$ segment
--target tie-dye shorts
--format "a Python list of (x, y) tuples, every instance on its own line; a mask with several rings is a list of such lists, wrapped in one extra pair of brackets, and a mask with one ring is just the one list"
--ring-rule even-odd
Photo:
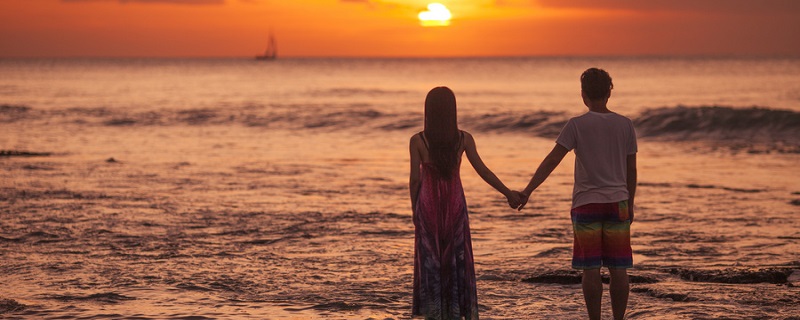
[(574, 234), (574, 241), (572, 267), (576, 269), (594, 269), (602, 266), (610, 268), (632, 268), (632, 252), (630, 242), (630, 223), (627, 200), (616, 203), (594, 203), (573, 208), (571, 212)]

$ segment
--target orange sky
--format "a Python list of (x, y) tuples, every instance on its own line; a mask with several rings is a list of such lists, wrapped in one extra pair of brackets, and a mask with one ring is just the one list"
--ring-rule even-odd
[(448, 27), (422, 27), (416, 16), (430, 1), (403, 0), (0, 0), (0, 57), (59, 56), (115, 57), (120, 56), (252, 56), (264, 50), (271, 29), (277, 37), (280, 56), (366, 56), (370, 57), (584, 55), (800, 55), (800, 0), (437, 0), (451, 10), (454, 19)]

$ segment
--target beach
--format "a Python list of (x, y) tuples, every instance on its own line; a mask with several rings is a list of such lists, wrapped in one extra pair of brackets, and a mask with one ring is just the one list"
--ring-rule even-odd
[[(459, 127), (472, 133), (485, 163), (511, 188), (523, 188), (568, 118), (586, 112), (580, 101), (578, 75), (588, 66), (606, 67), (616, 83), (610, 108), (633, 119), (639, 137), (637, 206), (632, 231), (634, 261), (628, 319), (800, 319), (800, 280), (800, 91), (798, 59), (723, 59), (521, 58), (517, 59), (291, 59), (268, 65), (238, 59), (0, 60), (0, 71), (9, 76), (0, 81), (0, 160), (0, 319), (406, 319), (410, 317), (414, 233), (408, 191), (408, 139), (422, 128), (423, 94), (436, 85), (450, 85), (459, 101)], [(579, 319), (585, 316), (579, 274), (570, 268), (572, 232), (569, 216), (574, 155), (569, 154), (522, 212), (509, 209), (504, 198), (483, 182), (465, 160), (461, 169), (470, 217), (481, 319)], [(611, 316), (607, 297), (602, 308)]]

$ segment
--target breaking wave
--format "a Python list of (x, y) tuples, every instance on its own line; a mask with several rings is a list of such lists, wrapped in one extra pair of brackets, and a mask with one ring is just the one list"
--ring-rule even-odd
[(693, 107), (677, 106), (679, 107), (651, 109), (647, 110), (634, 120), (639, 135), (646, 137), (652, 136), (657, 137), (673, 136), (682, 138), (705, 139), (703, 138), (720, 139), (744, 138), (749, 139), (797, 139), (800, 135), (800, 113), (786, 110), (777, 110), (757, 107), (747, 108), (737, 108), (713, 106)]
[[(278, 105), (215, 109), (164, 110), (141, 112), (131, 112), (101, 108), (76, 108), (49, 110), (40, 110), (26, 106), (0, 105), (0, 123), (13, 123), (23, 121), (43, 121), (49, 123), (57, 122), (112, 127), (234, 125), (275, 129), (338, 130), (358, 130), (407, 131), (420, 130), (422, 124), (421, 115), (417, 113), (394, 113), (382, 112), (364, 104), (352, 105), (343, 104), (339, 105)], [(800, 145), (800, 112), (755, 107), (739, 108), (716, 106), (704, 106), (696, 107), (678, 106), (648, 109), (636, 116), (631, 116), (640, 137), (682, 141), (686, 140), (768, 142), (792, 146)], [(467, 113), (460, 115), (459, 124), (466, 129), (479, 132), (519, 133), (549, 138), (557, 136), (569, 117), (565, 112), (541, 111), (471, 114)]]

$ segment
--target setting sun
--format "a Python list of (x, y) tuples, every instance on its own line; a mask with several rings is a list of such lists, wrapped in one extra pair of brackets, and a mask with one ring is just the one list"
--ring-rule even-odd
[(450, 24), (450, 20), (452, 16), (450, 12), (447, 7), (442, 4), (438, 3), (432, 3), (427, 6), (427, 11), (423, 11), (418, 14), (418, 17), (422, 26), (447, 26)]

